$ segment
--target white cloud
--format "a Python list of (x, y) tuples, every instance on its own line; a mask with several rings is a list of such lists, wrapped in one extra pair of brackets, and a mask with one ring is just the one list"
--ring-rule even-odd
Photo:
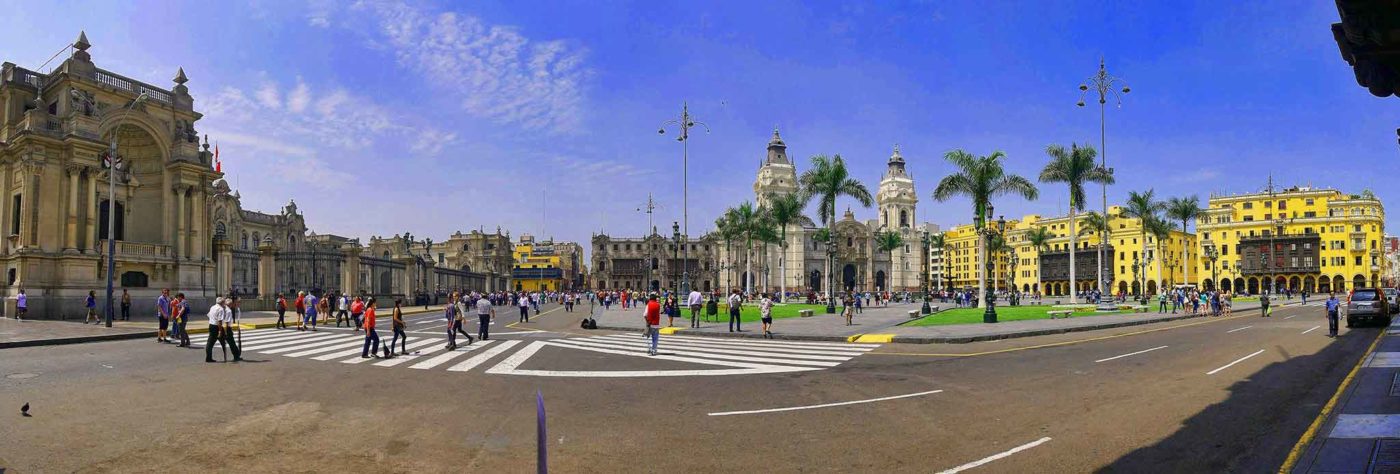
[(300, 113), (305, 110), (310, 100), (310, 92), (308, 87), (299, 77), (296, 86), (287, 98), (287, 107), (289, 111), (296, 113)]
[(368, 10), (376, 20), (381, 37), (370, 40), (392, 48), (400, 64), (441, 86), (440, 90), (456, 99), (468, 113), (500, 123), (553, 132), (577, 132), (581, 121), (584, 82), (591, 75), (584, 63), (585, 51), (561, 41), (537, 41), (526, 37), (512, 27), (486, 24), (475, 17), (450, 12), (435, 14), (404, 4), (367, 1), (354, 5), (357, 10)]
[(416, 154), (431, 156), (439, 154), (444, 148), (456, 141), (457, 137), (456, 133), (430, 128), (421, 129), (417, 137), (410, 146), (410, 151)]
[(256, 93), (256, 98), (263, 107), (274, 109), (281, 108), (280, 99), (277, 87), (275, 83), (269, 81), (263, 84)]

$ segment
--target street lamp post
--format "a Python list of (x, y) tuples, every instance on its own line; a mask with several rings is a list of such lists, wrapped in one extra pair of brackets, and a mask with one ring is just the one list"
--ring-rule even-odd
[[(683, 102), (683, 110), (679, 120), (670, 120), (664, 123), (657, 133), (664, 135), (666, 132), (665, 125), (674, 125), (679, 127), (680, 133), (676, 140), (683, 144), (683, 171), (682, 175), (683, 187), (683, 230), (685, 238), (688, 242), (688, 146), (689, 130), (696, 125), (703, 127), (708, 134), (710, 130), (707, 124), (695, 120), (688, 112), (688, 103)], [(685, 293), (689, 292), (690, 285), (688, 271), (688, 244), (682, 251), (684, 258), (682, 262), (682, 276), (680, 290)]]
[(1216, 286), (1218, 279), (1218, 270), (1217, 261), (1219, 256), (1217, 250), (1214, 245), (1206, 247), (1204, 250), (1207, 258), (1210, 262), (1212, 273), (1212, 288), (1219, 292), (1219, 290)]
[(1011, 246), (1009, 253), (1009, 261), (1010, 271), (1007, 279), (1010, 292), (1009, 301), (1011, 306), (1019, 306), (1019, 294), (1016, 286), (1014, 282), (1017, 276), (1016, 272), (1017, 268), (1017, 254), (1015, 248)]
[[(995, 309), (995, 290), (994, 285), (988, 285), (985, 289), (985, 295), (986, 301), (984, 315), (984, 323), (997, 323), (997, 315)], [(1006, 223), (1003, 217), (998, 217), (994, 227), (992, 227), (992, 222), (988, 221), (983, 229), (978, 230), (984, 234), (984, 239), (990, 240), (992, 236), (1000, 234), (1004, 232)], [(984, 271), (988, 272), (988, 276), (993, 276), (995, 271), (994, 260), (990, 254), (990, 245), (985, 247), (987, 254), (983, 256), (986, 263)], [(992, 207), (989, 203), (988, 207), (988, 218), (990, 218)]]
[[(1120, 79), (1107, 73), (1103, 58), (1101, 58), (1100, 67), (1096, 74), (1087, 79), (1087, 82), (1079, 86), (1080, 91), (1087, 94), (1091, 91), (1097, 93), (1101, 119), (1101, 145), (1100, 150), (1101, 166), (1108, 170), (1109, 174), (1113, 174), (1113, 168), (1108, 168), (1106, 164), (1106, 117), (1105, 106), (1108, 98), (1114, 98), (1119, 109), (1122, 103), (1122, 95), (1130, 92), (1130, 88)], [(1105, 291), (1104, 261), (1105, 245), (1109, 232), (1105, 230), (1101, 236), (1098, 246), (1098, 270), (1099, 292), (1102, 296)], [(1103, 213), (1104, 219), (1108, 220), (1107, 183), (1101, 185)], [(1081, 94), (1081, 99), (1077, 102), (1077, 106), (1084, 107), (1085, 103)], [(1104, 309), (1102, 303), (1099, 308)], [(1121, 90), (1117, 87), (1122, 84)]]
[[(682, 245), (679, 224), (673, 221), (673, 242), (676, 244), (673, 247), (673, 262), (679, 257), (680, 247)], [(680, 286), (678, 282), (673, 281), (674, 290), (678, 301), (680, 300)], [(683, 262), (683, 267), (685, 266)]]
[[(116, 213), (115, 178), (120, 162), (117, 153), (119, 132), (127, 117), (123, 117), (122, 121), (114, 128), (107, 159), (102, 163), (109, 168), (109, 190), (107, 233), (108, 246), (105, 323), (105, 327), (112, 327), (114, 314), (114, 296), (115, 244), (116, 240), (114, 223), (117, 217)], [(142, 92), (125, 108), (129, 111), (148, 100), (148, 93)]]
[(924, 294), (921, 314), (931, 314), (929, 279), (929, 266), (930, 236), (926, 227), (922, 232), (923, 262), (921, 276), (921, 284)]

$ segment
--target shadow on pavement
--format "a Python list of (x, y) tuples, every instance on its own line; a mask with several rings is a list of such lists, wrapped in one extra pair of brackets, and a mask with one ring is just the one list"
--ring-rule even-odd
[(1272, 364), (1229, 386), (1229, 398), (1209, 406), (1184, 421), (1181, 428), (1160, 442), (1137, 449), (1102, 468), (1098, 472), (1276, 472), (1296, 443), (1361, 355), (1377, 336), (1381, 328), (1358, 328), (1345, 332), (1333, 343), (1313, 355), (1293, 356), (1281, 347), (1269, 347), (1269, 352), (1285, 354), (1286, 361)]

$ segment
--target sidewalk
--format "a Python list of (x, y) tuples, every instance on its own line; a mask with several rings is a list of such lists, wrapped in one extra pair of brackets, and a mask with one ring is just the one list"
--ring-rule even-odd
[[(963, 343), (1095, 330), (1172, 321), (1203, 316), (1181, 313), (1175, 314), (1150, 312), (1096, 316), (1081, 316), (1063, 319), (1045, 319), (1001, 322), (994, 324), (965, 324), (934, 326), (900, 326), (909, 320), (908, 311), (921, 309), (922, 303), (896, 303), (886, 307), (866, 308), (863, 313), (855, 315), (852, 326), (847, 326), (838, 314), (817, 314), (812, 317), (775, 319), (773, 325), (774, 338), (796, 340), (929, 344), (934, 343)], [(727, 316), (722, 314), (719, 322), (700, 322), (700, 328), (689, 328), (688, 312), (682, 312), (685, 318), (677, 318), (677, 328), (663, 328), (663, 334), (676, 333), (701, 336), (762, 338), (759, 322), (744, 322), (742, 332), (729, 332)], [(620, 310), (616, 308), (605, 311), (600, 307), (593, 312), (599, 329), (626, 331), (641, 331), (644, 326), (641, 309)], [(1258, 302), (1237, 303), (1233, 311), (1237, 313), (1259, 310)], [(1298, 304), (1296, 299), (1282, 303), (1290, 306)]]
[[(114, 321), (111, 329), (102, 324), (84, 324), (80, 321), (27, 320), (17, 321), (11, 318), (0, 320), (0, 349), (20, 347), (70, 344), (131, 339), (154, 338), (159, 322), (152, 317), (134, 318), (129, 321)], [(247, 311), (239, 316), (239, 325), (246, 330), (274, 327), (277, 319), (276, 311)], [(208, 327), (205, 313), (192, 310), (191, 319), (187, 326), (190, 335), (207, 333)], [(403, 308), (404, 316), (442, 311), (444, 306), (438, 305), (425, 310), (420, 306)], [(294, 312), (288, 312), (285, 321), (288, 325), (295, 327), (297, 318)]]
[(1318, 419), (1308, 430), (1285, 462), (1284, 469), (1293, 473), (1400, 472), (1400, 336), (1400, 320), (1396, 320), (1370, 344), (1370, 348), (1342, 382), (1337, 393), (1323, 408)]

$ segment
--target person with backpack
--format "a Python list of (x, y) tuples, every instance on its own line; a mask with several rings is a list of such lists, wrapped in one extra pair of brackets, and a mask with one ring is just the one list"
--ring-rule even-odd
[(1261, 317), (1271, 317), (1271, 310), (1269, 298), (1269, 294), (1261, 294), (1260, 299)]
[(298, 331), (302, 331), (306, 330), (305, 317), (306, 306), (305, 301), (306, 295), (305, 291), (299, 291), (296, 299), (294, 305), (298, 321)]
[(774, 304), (768, 293), (763, 293), (759, 308), (760, 310), (761, 319), (763, 334), (763, 338), (772, 339), (771, 328), (773, 319), (772, 316), (772, 309)]
[(312, 332), (316, 331), (318, 306), (319, 300), (314, 294), (307, 294), (303, 300), (304, 311), (303, 320), (303, 327), (309, 325)]
[(287, 328), (284, 319), (287, 308), (287, 301), (282, 293), (278, 293), (276, 297), (276, 310), (278, 315), (278, 319), (274, 327), (278, 329), (283, 329)]
[(740, 290), (736, 288), (732, 290), (731, 294), (728, 299), (729, 319), (729, 332), (733, 332), (737, 331), (742, 332), (741, 327), (741, 318), (742, 298), (740, 294)]
[(387, 357), (395, 357), (394, 347), (402, 340), (399, 355), (407, 354), (407, 337), (405, 331), (406, 325), (402, 317), (402, 298), (394, 300), (394, 306), (392, 314), (392, 325), (393, 335), (391, 341), (386, 347)]

